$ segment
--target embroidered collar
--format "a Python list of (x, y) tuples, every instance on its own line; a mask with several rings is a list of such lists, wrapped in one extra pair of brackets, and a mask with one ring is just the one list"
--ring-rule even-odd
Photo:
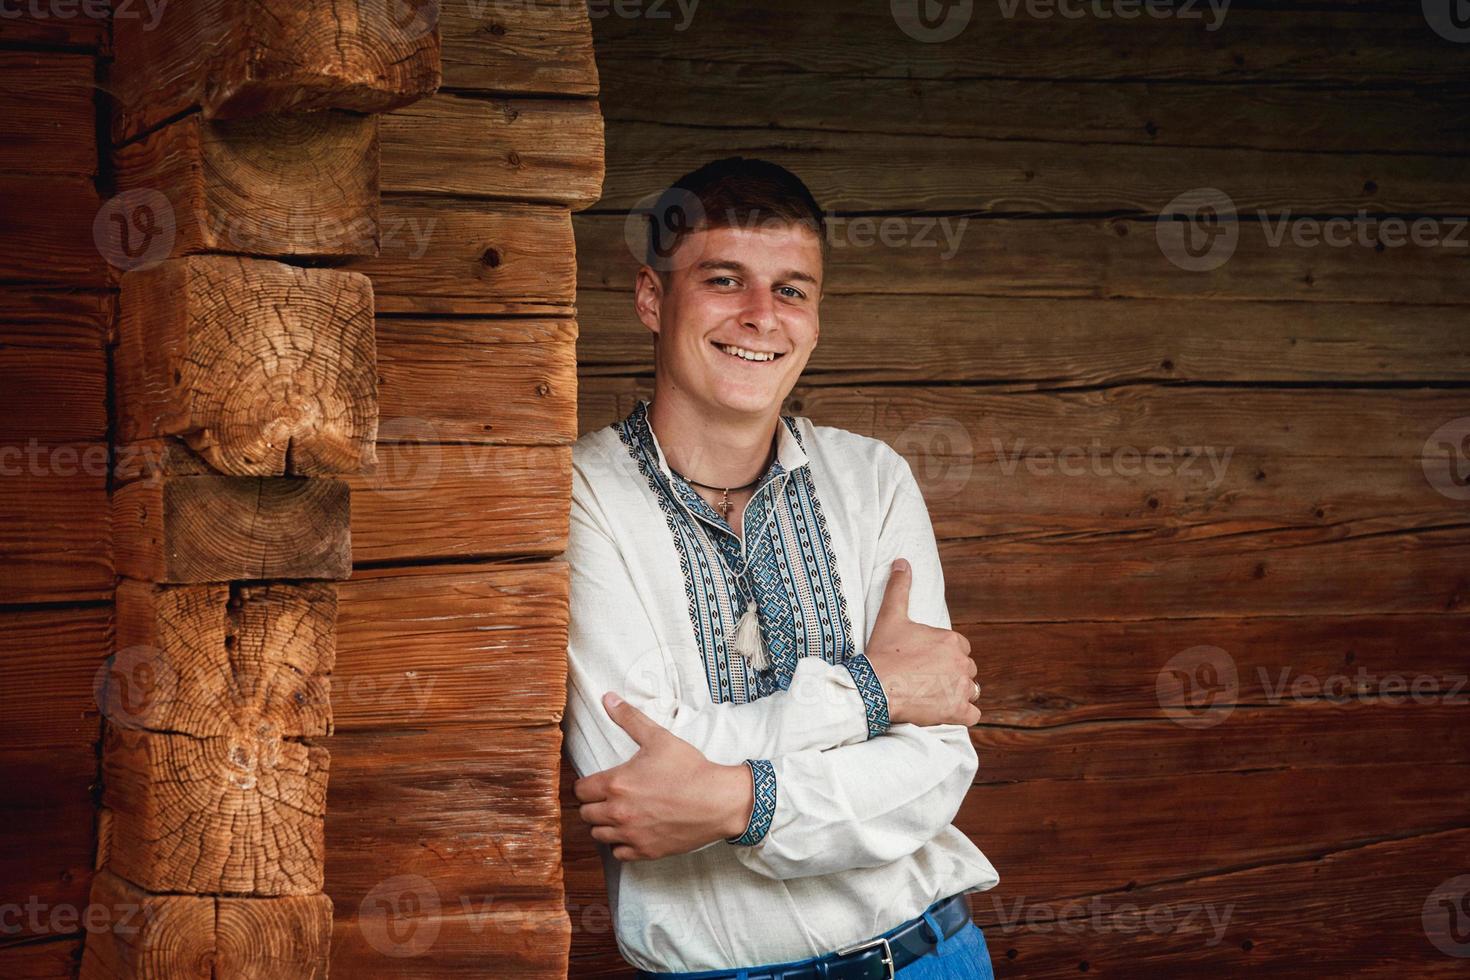
[[(775, 459), (757, 488), (757, 493), (772, 473), (791, 472), (809, 463), (798, 433), (794, 417), (782, 414), (781, 423), (777, 427), (777, 450)], [(645, 440), (653, 446), (655, 457), (662, 473), (670, 480), (674, 478), (661, 447), (648, 421), (648, 412), (652, 402), (646, 399), (641, 399), (627, 418)]]

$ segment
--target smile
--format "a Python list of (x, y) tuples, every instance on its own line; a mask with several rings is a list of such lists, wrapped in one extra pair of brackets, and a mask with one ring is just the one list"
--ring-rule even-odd
[(766, 351), (758, 351), (733, 345), (712, 342), (715, 347), (728, 355), (751, 361), (759, 362), (775, 360), (784, 355), (780, 352)]

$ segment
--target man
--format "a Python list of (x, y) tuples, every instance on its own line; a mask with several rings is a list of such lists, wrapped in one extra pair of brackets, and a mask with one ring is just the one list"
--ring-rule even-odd
[(823, 213), (801, 180), (770, 162), (734, 158), (714, 162), (678, 180), (653, 208), (647, 261), (637, 274), (635, 307), (655, 342), (654, 395), (615, 424), (586, 434), (574, 446), (568, 703), (563, 727), (581, 813), (603, 857), (619, 950), (641, 975), (761, 978), (780, 965), (790, 977), (992, 978), (983, 936), (970, 919), (964, 894), (993, 887), (999, 876), (980, 850), (951, 824), (978, 767), (968, 728), (978, 720), (976, 670), (966, 639), (951, 630), (932, 524), (907, 462), (883, 442), (780, 412), (818, 340), (826, 237)]

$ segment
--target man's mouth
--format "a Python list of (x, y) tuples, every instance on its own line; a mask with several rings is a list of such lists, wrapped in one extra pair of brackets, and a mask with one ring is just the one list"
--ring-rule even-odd
[(763, 351), (742, 347), (735, 345), (712, 342), (713, 346), (730, 356), (753, 362), (762, 362), (773, 361), (783, 356), (785, 352)]

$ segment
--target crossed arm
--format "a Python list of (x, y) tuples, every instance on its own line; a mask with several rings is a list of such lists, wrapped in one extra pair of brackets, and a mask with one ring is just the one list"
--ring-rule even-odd
[[(874, 724), (883, 693), (864, 657), (836, 666), (812, 656), (800, 659), (790, 689), (744, 704), (680, 700), (671, 652), (658, 647), (649, 612), (621, 553), (579, 492), (574, 498), (569, 546), (574, 607), (565, 733), (567, 750), (580, 776), (575, 789), (594, 838), (609, 845), (620, 860), (652, 859), (712, 846), (733, 846), (742, 865), (773, 878), (790, 878), (886, 864), (915, 850), (951, 822), (979, 765), (965, 725)], [(928, 513), (907, 464), (894, 453), (895, 473), (870, 567), (876, 569), (867, 582), (849, 584), (866, 589), (870, 631), (893, 558), (905, 557), (913, 572), (908, 615), (916, 622), (949, 629), (942, 574)], [(622, 694), (624, 704), (602, 701), (605, 692)]]

